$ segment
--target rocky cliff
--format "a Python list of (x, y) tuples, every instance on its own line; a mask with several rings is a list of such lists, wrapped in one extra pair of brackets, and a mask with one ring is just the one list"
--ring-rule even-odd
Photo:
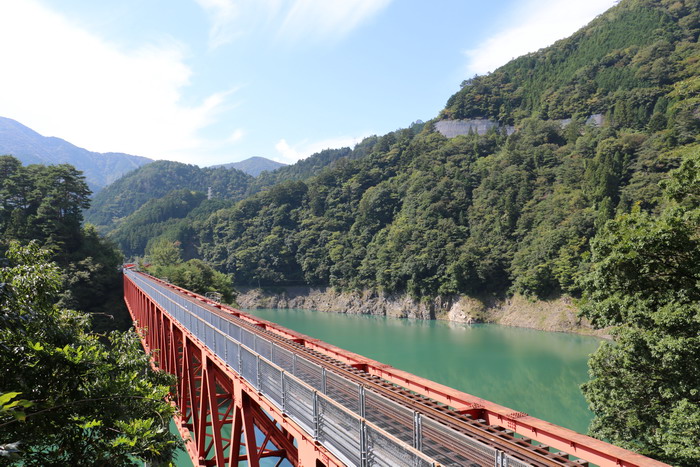
[(560, 332), (571, 332), (604, 336), (606, 332), (593, 329), (589, 323), (577, 316), (577, 309), (570, 299), (564, 298), (547, 301), (532, 301), (519, 295), (503, 300), (488, 298), (477, 298), (457, 295), (418, 300), (403, 294), (384, 294), (373, 291), (340, 292), (332, 288), (318, 287), (281, 287), (270, 289), (239, 287), (238, 305), (242, 308), (290, 308), (311, 309), (321, 311), (354, 314), (367, 314), (399, 318), (424, 319), (437, 319), (468, 324), (482, 322)]

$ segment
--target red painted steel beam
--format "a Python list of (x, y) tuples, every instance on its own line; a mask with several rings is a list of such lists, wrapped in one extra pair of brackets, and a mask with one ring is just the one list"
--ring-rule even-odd
[[(124, 298), (145, 349), (152, 357), (152, 364), (177, 376), (177, 385), (171, 398), (180, 410), (174, 421), (185, 442), (186, 449), (195, 465), (233, 466), (244, 460), (251, 466), (257, 466), (263, 457), (284, 457), (296, 466), (315, 466), (318, 462), (329, 467), (340, 467), (344, 464), (319, 444), (307, 433), (213, 353), (131, 281), (124, 276)], [(256, 429), (263, 433), (266, 441), (258, 447), (255, 434)], [(230, 435), (224, 435), (230, 427)], [(246, 451), (241, 455), (241, 448)]]
[(451, 407), (461, 413), (469, 413), (486, 420), (488, 424), (503, 427), (531, 439), (603, 467), (664, 466), (668, 465), (649, 458), (534, 417), (395, 368), (313, 338), (211, 300), (150, 276), (153, 280), (255, 325), (347, 364)]

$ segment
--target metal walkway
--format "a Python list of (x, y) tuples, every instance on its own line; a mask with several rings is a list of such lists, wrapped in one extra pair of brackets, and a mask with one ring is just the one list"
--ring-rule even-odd
[(124, 269), (124, 296), (132, 317), (136, 321), (146, 350), (153, 353), (155, 365), (177, 376), (179, 382), (172, 401), (181, 409), (177, 424), (195, 465), (237, 465), (241, 460), (254, 467), (264, 458), (287, 459), (292, 465), (421, 466), (532, 466), (619, 465), (666, 465), (656, 461), (393, 368), (270, 323), (130, 269)]

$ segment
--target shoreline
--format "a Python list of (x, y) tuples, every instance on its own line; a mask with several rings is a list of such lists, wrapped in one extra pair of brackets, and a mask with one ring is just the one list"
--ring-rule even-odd
[(497, 299), (490, 297), (475, 297), (460, 295), (440, 296), (429, 299), (415, 299), (405, 294), (388, 294), (370, 290), (341, 292), (329, 287), (297, 286), (282, 286), (265, 288), (238, 286), (237, 304), (242, 308), (252, 309), (261, 308), (293, 308), (335, 313), (358, 314), (427, 320), (438, 320), (465, 324), (486, 323), (556, 332), (586, 335), (609, 339), (609, 331), (594, 329), (586, 319), (578, 317), (578, 309), (570, 297), (564, 296), (550, 300), (532, 300), (518, 294), (504, 299)]

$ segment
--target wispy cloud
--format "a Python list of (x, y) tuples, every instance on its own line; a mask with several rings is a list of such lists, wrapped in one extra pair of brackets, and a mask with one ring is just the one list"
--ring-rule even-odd
[(203, 8), (210, 18), (210, 47), (215, 48), (233, 41), (238, 37), (251, 32), (252, 28), (263, 27), (274, 36), (281, 41), (296, 41), (307, 39), (322, 41), (340, 39), (370, 19), (389, 5), (393, 0), (194, 0)]
[(312, 142), (306, 140), (291, 146), (285, 139), (281, 139), (275, 146), (279, 156), (273, 158), (279, 162), (290, 164), (326, 149), (333, 149), (345, 147), (349, 147), (353, 148), (356, 144), (362, 141), (366, 136), (358, 137), (341, 137)]
[(344, 36), (388, 6), (391, 0), (347, 0), (343, 1), (333, 0), (295, 0), (287, 11), (279, 33), (280, 36), (297, 40), (305, 36), (312, 35), (319, 39), (330, 39)]
[(183, 91), (187, 88), (192, 72), (185, 63), (183, 48), (176, 42), (146, 46), (139, 49), (126, 51), (87, 32), (32, 0), (17, 2), (0, 2), (0, 43), (13, 45), (0, 48), (0, 63), (4, 64), (0, 77), (0, 107), (3, 116), (14, 118), (44, 134), (59, 136), (88, 149), (99, 151), (120, 151), (158, 158), (184, 159), (201, 145), (197, 132), (213, 122), (231, 90), (203, 98), (199, 103), (187, 105), (182, 102)]
[(616, 0), (528, 0), (511, 13), (506, 26), (480, 43), (476, 47), (465, 52), (468, 59), (467, 68), (467, 76), (487, 73), (507, 63), (511, 59), (547, 46), (562, 38), (569, 36), (574, 31), (582, 27), (616, 3)]
[(232, 41), (240, 31), (238, 31), (232, 26), (240, 16), (241, 9), (238, 3), (234, 0), (195, 0), (205, 11), (209, 16), (211, 24), (209, 35), (210, 46), (214, 48)]
[(246, 133), (244, 129), (240, 128), (238, 128), (231, 134), (227, 140), (227, 142), (232, 143), (236, 143), (240, 141), (245, 137)]

